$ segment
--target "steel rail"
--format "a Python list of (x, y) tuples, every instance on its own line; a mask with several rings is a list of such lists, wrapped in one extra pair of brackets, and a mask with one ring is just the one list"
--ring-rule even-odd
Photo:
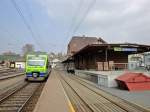
[[(89, 112), (94, 112), (92, 108), (81, 98), (83, 97), (80, 97), (80, 96), (75, 90), (66, 80), (63, 76), (60, 75), (61, 82), (64, 88), (65, 88), (65, 87), (62, 81), (63, 80), (68, 86), (76, 95), (82, 102), (85, 106), (83, 108), (83, 104), (81, 108), (80, 106), (81, 109), (81, 112), (85, 112), (84, 109), (87, 110), (91, 111)], [(87, 109), (85, 109), (86, 106)], [(68, 93), (68, 95), (69, 95), (69, 94)], [(70, 100), (71, 100), (71, 99), (70, 98)]]
[(0, 76), (0, 81), (9, 79), (23, 75), (25, 74), (23, 73), (20, 73), (11, 75), (10, 74), (5, 76)]
[(4, 96), (1, 100), (0, 98), (0, 104), (5, 100), (10, 97), (10, 96), (14, 94), (29, 84), (30, 83), (25, 82), (27, 83), (22, 83), (24, 84), (20, 86), (22, 87), (15, 89), (17, 90), (10, 92), (8, 95)]
[(38, 88), (41, 84), (38, 86), (37, 87), (35, 90), (35, 91), (32, 92), (31, 96), (29, 96), (29, 97), (19, 109), (17, 112), (22, 112), (22, 111), (27, 104), (33, 96), (38, 89)]
[[(26, 82), (21, 88), (17, 89), (0, 100), (0, 111), (6, 111), (10, 109), (11, 110), (12, 108), (12, 111), (21, 112), (24, 107), (34, 94), (40, 85), (42, 83), (28, 83)], [(21, 99), (18, 99), (19, 98)], [(10, 108), (7, 108), (8, 107)]]
[[(97, 94), (105, 98), (115, 104), (121, 108), (123, 108), (128, 112), (129, 110), (126, 108), (124, 108), (123, 104), (122, 105), (120, 101), (119, 103), (110, 98), (108, 98), (108, 96), (103, 95), (105, 94), (100, 94), (100, 93), (92, 89), (93, 88), (98, 89), (98, 90), (103, 92), (109, 95), (113, 98), (113, 97), (119, 99), (117, 100), (122, 100), (122, 102), (137, 109), (139, 109), (139, 111), (146, 112), (150, 112), (150, 110), (141, 106), (134, 103), (132, 103), (126, 100), (122, 99), (107, 92), (103, 90), (101, 90), (95, 86), (91, 84), (86, 81), (85, 81), (78, 77), (74, 76), (72, 78), (82, 85), (86, 87)], [(86, 84), (83, 84), (84, 83)], [(90, 86), (92, 87), (89, 87)]]

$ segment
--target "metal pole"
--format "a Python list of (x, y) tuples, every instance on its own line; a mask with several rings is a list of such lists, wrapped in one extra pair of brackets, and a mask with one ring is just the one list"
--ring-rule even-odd
[(108, 52), (106, 47), (105, 52), (105, 60), (107, 63), (108, 59)]

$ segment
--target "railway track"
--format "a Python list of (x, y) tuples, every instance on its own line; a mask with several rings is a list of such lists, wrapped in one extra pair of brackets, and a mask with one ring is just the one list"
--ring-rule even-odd
[(0, 72), (0, 80), (3, 80), (15, 77), (19, 76), (24, 74), (23, 70), (9, 69), (10, 70), (5, 70), (2, 72)]
[[(150, 112), (150, 110), (141, 106), (130, 102), (122, 99), (116, 96), (112, 95), (109, 93), (96, 87), (96, 86), (90, 83), (90, 82), (75, 76), (72, 76), (74, 77), (70, 77), (72, 78), (78, 82), (79, 83), (86, 87), (97, 94), (107, 99), (113, 103), (121, 107), (122, 108), (126, 108), (126, 111), (135, 112), (133, 111), (137, 112), (135, 111), (139, 112), (137, 111), (142, 112)], [(138, 110), (133, 110), (136, 109)]]
[(5, 97), (6, 97), (11, 94), (15, 91), (19, 89), (27, 83), (28, 82), (24, 82), (23, 80), (19, 80), (21, 81), (18, 81), (12, 84), (0, 89), (0, 101)]
[[(110, 93), (105, 91), (101, 89), (97, 86), (95, 86), (97, 85), (89, 81), (79, 77), (75, 76), (74, 77), (74, 78), (79, 80), (77, 81), (90, 89), (98, 94), (102, 95), (102, 96), (112, 100), (113, 103), (117, 98), (117, 100), (121, 100), (121, 101), (126, 103), (140, 110), (140, 109), (145, 112), (150, 112), (150, 108), (144, 107), (135, 103), (132, 103), (126, 100), (120, 98), (114, 95), (110, 94)], [(120, 105), (122, 105), (121, 103)]]
[(3, 71), (0, 72), (0, 76), (3, 76), (9, 74), (7, 75), (14, 73), (16, 73), (25, 72), (22, 70), (10, 69), (9, 70)]
[(0, 71), (2, 71), (10, 69), (11, 68), (5, 67), (0, 67)]
[(67, 93), (67, 95), (69, 98), (73, 106), (75, 111), (78, 112), (93, 112), (90, 108), (86, 103), (86, 101), (85, 103), (83, 99), (82, 101), (82, 99), (70, 85), (66, 82), (64, 82), (66, 81), (60, 78), (62, 84), (64, 88), (66, 93)]
[(23, 83), (18, 86), (17, 86), (8, 92), (2, 95), (1, 94), (0, 105), (0, 112), (19, 112), (23, 111), (28, 102), (34, 95), (40, 86), (41, 86), (45, 83), (29, 83), (25, 82)]
[(5, 73), (14, 72), (18, 70), (14, 69), (11, 69), (7, 68), (9, 69), (0, 70), (0, 74)]
[(24, 73), (20, 72), (12, 74), (3, 75), (5, 76), (0, 76), (0, 81), (5, 80), (19, 76), (24, 75)]
[[(78, 78), (74, 76), (59, 75), (60, 79), (65, 90), (72, 103), (74, 107), (75, 111), (80, 112), (150, 112), (150, 111), (144, 108), (126, 101), (117, 97), (116, 97), (101, 90), (100, 90), (84, 81), (79, 78)], [(63, 72), (59, 73), (60, 74)]]

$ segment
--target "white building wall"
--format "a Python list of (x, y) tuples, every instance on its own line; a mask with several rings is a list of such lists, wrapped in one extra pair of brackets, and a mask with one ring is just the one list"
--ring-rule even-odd
[(118, 86), (116, 80), (115, 81), (116, 78), (124, 73), (122, 70), (122, 72), (120, 71), (101, 71), (103, 72), (99, 71), (88, 71), (76, 70), (76, 75), (78, 75), (84, 78), (90, 77), (91, 76), (92, 78), (93, 75), (97, 76), (98, 80), (97, 78), (98, 82), (97, 82), (99, 86), (110, 87), (117, 87)]
[(15, 62), (15, 68), (19, 68), (24, 69), (25, 67), (25, 62)]

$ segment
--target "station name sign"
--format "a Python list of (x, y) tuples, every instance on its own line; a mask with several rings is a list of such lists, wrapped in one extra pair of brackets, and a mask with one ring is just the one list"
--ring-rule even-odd
[(138, 48), (124, 48), (118, 47), (114, 47), (114, 51), (126, 51), (131, 52), (135, 51), (136, 53), (137, 49)]
[(28, 59), (31, 60), (35, 59), (36, 60), (45, 60), (47, 58), (40, 56), (42, 57), (38, 56), (29, 56)]

